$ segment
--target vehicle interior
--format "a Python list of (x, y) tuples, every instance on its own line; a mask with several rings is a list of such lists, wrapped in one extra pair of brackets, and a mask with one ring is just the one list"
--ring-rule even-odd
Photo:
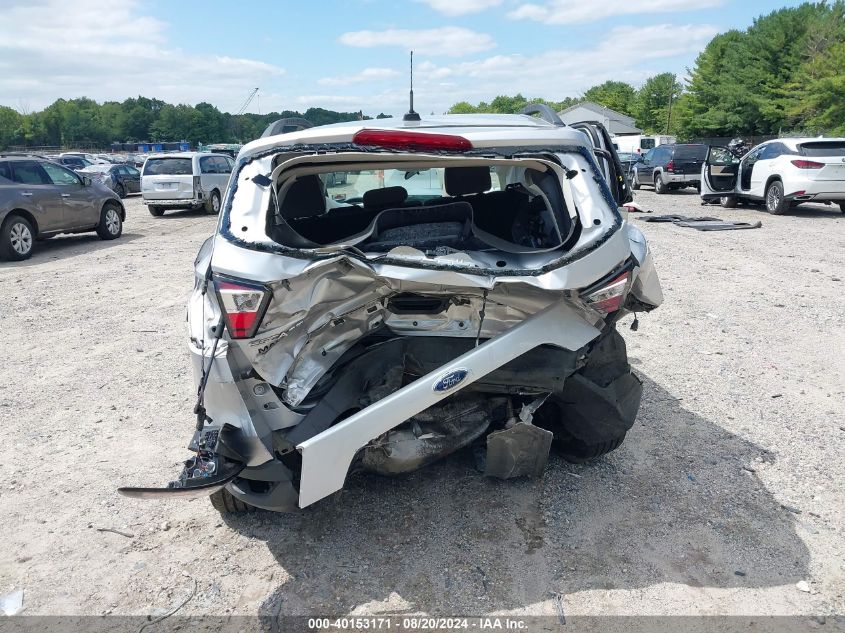
[(268, 214), (267, 234), (280, 244), (300, 248), (313, 248), (341, 243), (371, 252), (386, 252), (398, 246), (410, 246), (426, 252), (474, 251), (496, 249), (512, 253), (525, 253), (556, 249), (576, 241), (577, 215), (567, 204), (557, 174), (537, 160), (526, 167), (509, 165), (491, 166), (486, 165), (430, 167), (424, 165), (374, 170), (358, 169), (344, 171), (345, 178), (336, 177), (338, 172), (305, 173), (280, 183), (277, 191), (278, 203)]

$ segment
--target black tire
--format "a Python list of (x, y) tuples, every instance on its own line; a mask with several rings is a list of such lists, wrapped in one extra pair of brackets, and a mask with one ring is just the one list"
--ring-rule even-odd
[(639, 183), (638, 176), (638, 172), (635, 170), (633, 170), (633, 175), (631, 181), (631, 186), (633, 190), (638, 190), (641, 188), (641, 184)]
[(720, 199), (720, 203), (722, 207), (727, 208), (737, 208), (737, 200), (735, 196), (728, 196), (722, 196)]
[(161, 217), (164, 213), (164, 209), (161, 207), (149, 205), (148, 208), (150, 214), (155, 217)]
[(631, 372), (624, 340), (615, 329), (610, 329), (591, 345), (584, 366), (566, 379), (561, 392), (552, 394), (536, 413), (534, 424), (554, 433), (553, 448), (567, 461), (579, 463), (591, 460), (613, 451), (620, 446), (634, 423), (639, 410), (642, 392), (642, 381)]
[(119, 183), (118, 183), (115, 189), (115, 193), (117, 194), (120, 199), (124, 199), (127, 196), (126, 191), (123, 185)]
[(32, 256), (36, 234), (31, 223), (25, 218), (16, 214), (10, 214), (0, 228), (0, 259), (12, 261), (22, 261)]
[(101, 211), (100, 221), (96, 228), (97, 235), (104, 240), (112, 240), (118, 238), (122, 233), (123, 222), (122, 217), (122, 211), (119, 205), (114, 202), (107, 202)]
[(215, 215), (219, 214), (220, 208), (220, 201), (221, 201), (219, 192), (217, 190), (213, 190), (206, 203), (204, 207), (206, 213), (211, 215)]
[(242, 513), (255, 511), (257, 508), (242, 501), (233, 496), (227, 489), (224, 488), (211, 494), (209, 498), (213, 507), (222, 514), (231, 513)]
[(621, 436), (596, 444), (589, 445), (579, 440), (571, 438), (565, 441), (559, 440), (556, 436), (555, 441), (557, 445), (559, 454), (567, 461), (573, 463), (585, 463), (609, 453), (621, 446), (627, 434), (622, 434)]
[(667, 193), (668, 189), (667, 185), (663, 181), (662, 174), (658, 173), (654, 175), (654, 185), (655, 193), (659, 194), (663, 194)]
[(779, 180), (774, 180), (767, 186), (765, 197), (765, 207), (767, 212), (773, 215), (781, 215), (790, 209), (790, 201), (785, 199), (783, 185)]

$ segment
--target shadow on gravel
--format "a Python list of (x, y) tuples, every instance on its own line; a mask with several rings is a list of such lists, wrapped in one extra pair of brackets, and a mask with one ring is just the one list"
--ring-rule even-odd
[(32, 255), (30, 259), (18, 262), (0, 261), (0, 267), (23, 268), (34, 266), (58, 259), (68, 259), (80, 255), (103, 250), (132, 241), (142, 236), (141, 234), (124, 232), (119, 238), (112, 240), (102, 240), (95, 233), (72, 235), (62, 235), (42, 241), (37, 241)]
[(229, 517), (227, 523), (239, 532), (265, 541), (281, 567), (292, 576), (261, 604), (261, 615), (345, 614), (364, 604), (362, 611), (423, 611), (437, 615), (483, 614), (489, 611), (515, 609), (549, 600), (551, 591), (567, 595), (584, 590), (634, 589), (669, 581), (694, 587), (765, 587), (793, 583), (806, 577), (810, 554), (796, 532), (796, 517), (778, 503), (750, 469), (774, 460), (765, 450), (688, 411), (664, 389), (646, 378), (641, 417), (620, 450), (588, 465), (572, 465), (553, 457), (542, 481), (494, 481), (476, 474), (468, 455), (461, 453), (403, 479), (358, 476), (347, 482), (347, 489), (297, 515), (279, 515), (265, 512)]

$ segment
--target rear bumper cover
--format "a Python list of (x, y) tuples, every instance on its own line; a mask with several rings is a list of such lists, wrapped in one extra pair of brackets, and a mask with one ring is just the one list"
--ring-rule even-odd
[(150, 198), (146, 195), (142, 193), (142, 203), (146, 205), (166, 207), (184, 207), (190, 205), (194, 206), (204, 204), (204, 196), (200, 193), (194, 196), (187, 198), (163, 199), (158, 199)]
[(438, 369), (431, 372), (328, 429), (302, 442), (296, 446), (302, 457), (302, 466), (299, 495), (299, 507), (305, 507), (341, 489), (356, 453), (371, 440), (521, 355), (541, 345), (549, 344), (575, 351), (584, 346), (599, 335), (600, 331), (586, 320), (572, 307), (562, 299), (496, 337), (469, 351)]

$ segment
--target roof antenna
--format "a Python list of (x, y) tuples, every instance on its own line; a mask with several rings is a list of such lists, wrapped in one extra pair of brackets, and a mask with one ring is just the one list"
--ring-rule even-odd
[(410, 53), (410, 109), (403, 117), (403, 121), (420, 121), (420, 114), (414, 111), (413, 74), (413, 50)]

